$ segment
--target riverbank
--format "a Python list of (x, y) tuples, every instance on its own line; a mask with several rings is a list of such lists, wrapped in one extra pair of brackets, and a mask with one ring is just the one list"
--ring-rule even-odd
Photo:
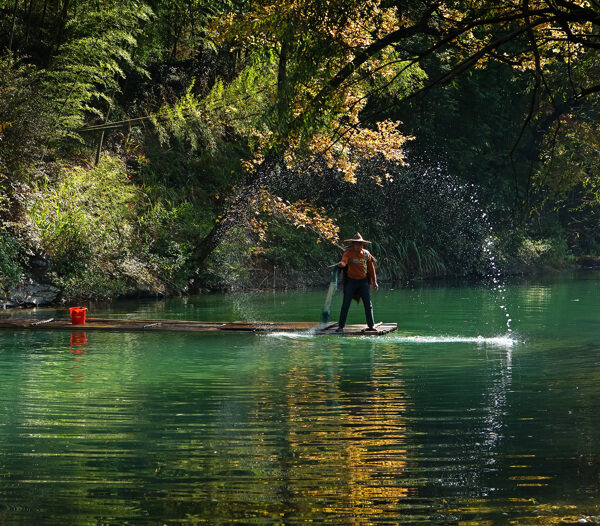
[[(59, 285), (52, 283), (47, 276), (40, 277), (27, 276), (17, 285), (0, 294), (0, 309), (22, 308), (63, 305), (68, 303), (96, 301), (110, 302), (126, 299), (149, 299), (204, 294), (223, 293), (230, 294), (261, 291), (309, 290), (323, 288), (329, 284), (330, 272), (324, 265), (323, 269), (300, 271), (278, 268), (252, 268), (246, 269), (244, 281), (237, 279), (228, 283), (222, 282), (217, 286), (203, 286), (173, 290), (164, 289), (160, 292), (144, 287), (132, 287), (124, 294), (107, 294), (103, 296), (85, 294), (65, 295)], [(501, 272), (497, 275), (510, 280), (538, 277), (545, 275), (555, 275), (577, 271), (596, 270), (600, 269), (600, 256), (582, 256), (560, 265), (549, 265), (545, 264), (527, 265), (523, 264), (509, 272)], [(396, 280), (389, 280), (384, 273), (379, 281), (407, 287), (415, 283), (427, 284), (477, 282), (486, 282), (490, 276), (443, 276), (415, 277)]]

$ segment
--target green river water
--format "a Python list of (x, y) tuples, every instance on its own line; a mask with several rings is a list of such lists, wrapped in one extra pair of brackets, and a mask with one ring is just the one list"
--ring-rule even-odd
[[(78, 331), (0, 331), (0, 524), (268, 524), (325, 523), (348, 524), (561, 524), (600, 523), (600, 273), (590, 273), (507, 285), (504, 300), (486, 286), (434, 286), (380, 290), (374, 295), (375, 321), (398, 322), (399, 331), (383, 337), (185, 333), (138, 333)], [(319, 320), (326, 291), (188, 297), (161, 301), (142, 300), (90, 306), (91, 316), (204, 320)], [(5, 312), (12, 317), (67, 317), (66, 309)], [(352, 303), (349, 324), (363, 321), (362, 307)], [(339, 292), (334, 299), (332, 317), (336, 319), (341, 299)], [(511, 320), (512, 333), (507, 330), (507, 313)]]

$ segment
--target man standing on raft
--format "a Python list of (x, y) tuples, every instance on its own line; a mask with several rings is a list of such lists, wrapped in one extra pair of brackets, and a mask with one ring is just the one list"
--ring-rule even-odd
[(338, 325), (337, 332), (343, 332), (350, 304), (353, 298), (362, 299), (364, 306), (366, 319), (368, 327), (367, 331), (374, 331), (374, 324), (373, 309), (370, 297), (369, 283), (371, 284), (376, 292), (379, 288), (376, 277), (375, 267), (376, 259), (363, 247), (371, 242), (363, 239), (360, 233), (356, 232), (353, 239), (344, 240), (345, 243), (351, 243), (351, 248), (344, 252), (337, 266), (345, 269), (345, 276), (343, 288), (344, 294)]

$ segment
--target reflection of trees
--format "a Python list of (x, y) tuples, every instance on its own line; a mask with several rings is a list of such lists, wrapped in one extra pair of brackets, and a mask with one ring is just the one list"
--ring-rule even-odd
[(174, 492), (172, 498), (192, 500), (200, 517), (244, 517), (291, 516), (316, 518), (326, 516), (343, 517), (346, 523), (360, 522), (360, 517), (398, 514), (400, 502), (411, 494), (406, 475), (407, 431), (405, 417), (408, 402), (401, 374), (382, 360), (379, 347), (377, 360), (372, 360), (363, 341), (353, 357), (348, 345), (329, 342), (315, 353), (314, 342), (288, 345), (279, 362), (273, 361), (273, 348), (266, 353), (264, 362), (245, 371), (241, 361), (238, 375), (248, 375), (219, 403), (212, 397), (223, 392), (207, 393), (203, 405), (212, 407), (212, 416), (193, 434), (194, 440), (183, 445), (178, 458), (164, 463), (163, 474), (176, 472), (183, 476), (202, 480), (202, 484), (194, 485), (188, 498)]
[[(398, 514), (398, 502), (407, 496), (410, 490), (402, 483), (406, 466), (406, 416), (407, 396), (401, 375), (391, 374), (388, 368), (379, 360), (369, 365), (370, 370), (365, 370), (364, 363), (344, 367), (330, 366), (327, 375), (315, 376), (312, 367), (297, 364), (286, 372), (286, 402), (289, 413), (286, 437), (291, 457), (288, 480), (293, 493), (309, 499), (305, 504), (324, 513), (342, 514), (357, 518), (366, 515)], [(328, 350), (332, 355), (330, 363), (343, 363), (342, 352), (338, 345), (329, 345)], [(358, 372), (355, 378), (344, 378)], [(343, 388), (347, 382), (351, 389)], [(321, 478), (322, 484), (314, 483)]]
[[(35, 496), (35, 505), (43, 509), (53, 498), (63, 506), (97, 506), (105, 517), (117, 517), (117, 508), (130, 516), (196, 518), (210, 521), (281, 518), (323, 520), (334, 519), (341, 523), (429, 516), (452, 521), (452, 517), (497, 516), (509, 505), (511, 513), (524, 513), (534, 505), (504, 497), (495, 491), (507, 490), (512, 497), (516, 483), (540, 484), (548, 481), (527, 478), (541, 473), (533, 460), (506, 457), (509, 424), (514, 403), (511, 349), (465, 346), (414, 347), (396, 342), (308, 338), (282, 341), (248, 335), (198, 337), (94, 334), (83, 355), (70, 354), (67, 332), (42, 353), (28, 352), (27, 364), (11, 387), (0, 385), (4, 398), (18, 400), (9, 426), (0, 427), (0, 439), (13, 447), (11, 460), (0, 467), (17, 482), (25, 477), (62, 483), (64, 487)], [(81, 364), (86, 373), (83, 383), (72, 372), (72, 363)], [(515, 453), (527, 453), (526, 444), (518, 443)], [(99, 350), (110, 343), (111, 352)]]
[(421, 475), (426, 482), (419, 490), (419, 496), (449, 504), (453, 509), (441, 507), (439, 513), (448, 516), (465, 516), (478, 513), (492, 514), (498, 511), (497, 504), (490, 504), (493, 494), (505, 484), (496, 477), (505, 475), (499, 468), (502, 463), (507, 435), (507, 415), (510, 409), (508, 395), (512, 381), (512, 349), (499, 349), (482, 346), (437, 344), (433, 347), (423, 348), (423, 357), (413, 355), (413, 363), (407, 381), (407, 390), (413, 403), (417, 417), (411, 421), (412, 435), (418, 434), (419, 455), (414, 459), (413, 472)]
[[(4, 460), (0, 464), (0, 493), (14, 510), (14, 521), (25, 523), (49, 523), (60, 514), (61, 523), (88, 523), (90, 510), (95, 507), (107, 516), (113, 511), (109, 505), (104, 507), (89, 497), (96, 492), (104, 498), (112, 497), (125, 487), (133, 487), (133, 478), (139, 479), (139, 474), (127, 471), (127, 459), (133, 456), (131, 452), (138, 445), (136, 432), (144, 423), (142, 405), (135, 397), (122, 396), (139, 370), (139, 337), (135, 334), (120, 334), (117, 341), (114, 335), (95, 333), (92, 342), (92, 352), (88, 346), (88, 335), (83, 332), (58, 332), (22, 333), (14, 347), (23, 354), (15, 362), (15, 370), (0, 383), (0, 400), (10, 401), (0, 420), (0, 448), (4, 453)], [(118, 506), (121, 513), (134, 515), (134, 503), (121, 499)], [(104, 352), (104, 345), (113, 342), (114, 352)]]

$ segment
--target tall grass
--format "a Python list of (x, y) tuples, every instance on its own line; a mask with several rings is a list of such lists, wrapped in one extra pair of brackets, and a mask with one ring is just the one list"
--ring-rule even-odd
[(415, 277), (430, 277), (442, 275), (446, 272), (446, 267), (442, 259), (433, 247), (420, 246), (413, 240), (388, 236), (373, 242), (373, 251), (379, 265), (379, 273), (383, 279), (397, 280)]
[(182, 214), (182, 210), (168, 211), (163, 209), (163, 205), (149, 202), (139, 187), (133, 184), (124, 161), (115, 157), (105, 156), (95, 168), (74, 167), (63, 170), (59, 180), (38, 185), (30, 200), (28, 211), (32, 241), (50, 262), (57, 283), (63, 287), (65, 296), (110, 297), (141, 291), (162, 294), (169, 288), (171, 278), (186, 261), (187, 252), (174, 233), (173, 224), (178, 222)]

